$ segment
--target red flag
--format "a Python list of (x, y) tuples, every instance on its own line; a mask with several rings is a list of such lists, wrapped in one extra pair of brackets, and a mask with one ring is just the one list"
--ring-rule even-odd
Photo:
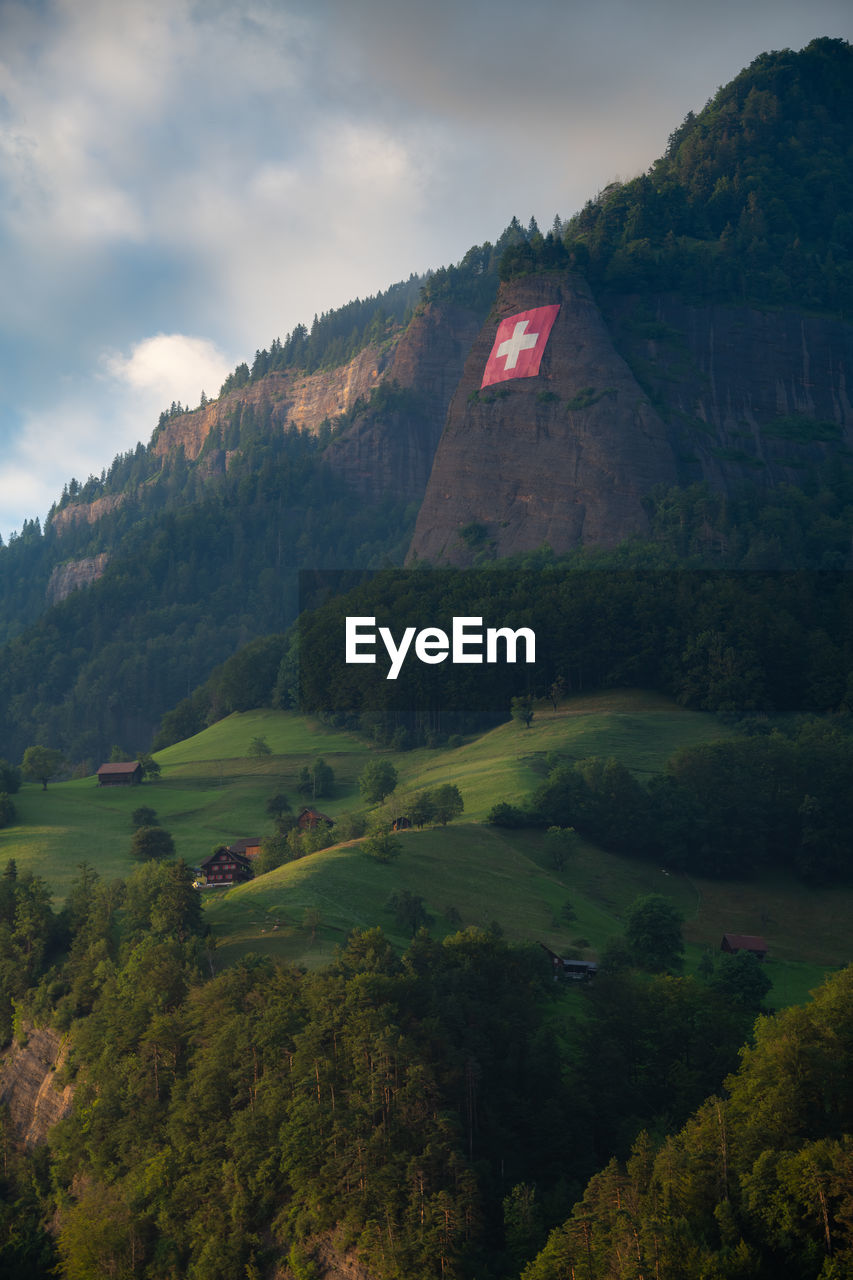
[(502, 320), (498, 327), (494, 345), (485, 367), (481, 389), (493, 383), (520, 377), (532, 377), (538, 374), (542, 355), (561, 304), (555, 304), (521, 312)]

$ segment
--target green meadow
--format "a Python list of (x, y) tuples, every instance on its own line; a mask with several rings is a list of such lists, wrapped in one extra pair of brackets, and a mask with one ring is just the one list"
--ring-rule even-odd
[[(408, 794), (446, 781), (458, 785), (466, 806), (462, 818), (447, 826), (400, 833), (401, 855), (391, 864), (378, 864), (355, 842), (323, 850), (233, 889), (204, 889), (204, 902), (220, 966), (252, 950), (315, 968), (326, 964), (352, 928), (380, 925), (400, 948), (408, 941), (387, 900), (402, 889), (422, 898), (437, 937), (468, 925), (500, 929), (510, 941), (540, 942), (559, 953), (571, 947), (591, 959), (619, 931), (624, 912), (638, 895), (657, 891), (671, 898), (684, 913), (688, 969), (696, 968), (706, 948), (717, 952), (723, 932), (762, 933), (770, 946), (771, 1000), (779, 1005), (803, 1000), (828, 970), (850, 960), (853, 890), (808, 890), (783, 876), (745, 882), (695, 880), (582, 843), (568, 867), (557, 873), (545, 857), (542, 832), (496, 830), (483, 820), (498, 800), (521, 801), (546, 773), (548, 756), (570, 761), (593, 755), (618, 757), (643, 779), (660, 770), (676, 748), (724, 735), (724, 727), (712, 716), (682, 709), (662, 696), (634, 691), (617, 691), (566, 700), (557, 711), (540, 703), (529, 730), (511, 721), (451, 749), (379, 753), (359, 737), (292, 713), (265, 710), (232, 715), (196, 736), (158, 753), (162, 778), (135, 788), (99, 788), (94, 778), (48, 784), (25, 784), (15, 798), (20, 824), (0, 832), (0, 863), (10, 859), (45, 878), (60, 901), (84, 860), (107, 879), (129, 875), (133, 809), (148, 804), (173, 836), (178, 854), (194, 866), (216, 846), (244, 836), (273, 834), (265, 803), (274, 792), (285, 791), (295, 811), (303, 802), (295, 790), (300, 769), (321, 755), (335, 771), (334, 793), (316, 803), (329, 816), (364, 809), (356, 781), (367, 761), (382, 753), (399, 770), (398, 788), (384, 808), (388, 817), (405, 811)], [(254, 737), (264, 737), (272, 754), (255, 759), (246, 754)]]

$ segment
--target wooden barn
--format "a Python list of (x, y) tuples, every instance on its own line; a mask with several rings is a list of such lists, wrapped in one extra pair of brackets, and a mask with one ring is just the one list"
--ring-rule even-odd
[(301, 810), (296, 819), (296, 824), (299, 830), (314, 830), (321, 822), (326, 824), (330, 827), (334, 825), (334, 820), (328, 816), (317, 811), (310, 807), (306, 807)]
[(768, 947), (764, 938), (757, 935), (746, 935), (727, 933), (722, 938), (720, 950), (727, 954), (736, 954), (740, 951), (746, 951), (755, 955), (758, 959), (763, 961), (767, 957)]
[(97, 772), (98, 784), (102, 786), (106, 785), (111, 786), (121, 785), (128, 786), (139, 785), (142, 781), (142, 767), (139, 761), (133, 762), (109, 763), (102, 764)]
[(540, 942), (540, 946), (550, 956), (555, 981), (561, 976), (570, 981), (589, 981), (596, 976), (598, 967), (597, 962), (562, 957), (555, 953), (544, 944)]

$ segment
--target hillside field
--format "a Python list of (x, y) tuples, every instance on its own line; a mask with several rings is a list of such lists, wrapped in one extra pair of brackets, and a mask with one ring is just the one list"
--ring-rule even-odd
[[(543, 777), (549, 752), (568, 761), (594, 755), (618, 757), (644, 779), (661, 769), (676, 748), (724, 735), (724, 727), (712, 716), (682, 709), (661, 696), (630, 690), (568, 699), (556, 712), (541, 703), (529, 730), (511, 721), (454, 749), (379, 753), (357, 735), (331, 729), (296, 714), (266, 710), (234, 715), (159, 753), (161, 780), (134, 788), (99, 788), (94, 778), (51, 784), (25, 784), (15, 799), (21, 824), (0, 832), (0, 857), (43, 876), (61, 901), (81, 862), (88, 861), (106, 879), (130, 873), (131, 812), (148, 804), (174, 837), (178, 854), (194, 866), (218, 844), (274, 831), (264, 805), (274, 792), (286, 791), (295, 811), (303, 802), (295, 790), (299, 770), (321, 755), (335, 771), (335, 792), (316, 805), (331, 816), (364, 808), (356, 781), (366, 762), (380, 753), (393, 761), (400, 779), (386, 812), (405, 812), (407, 793), (443, 782), (455, 782), (464, 797), (465, 813), (452, 825), (402, 833), (400, 859), (386, 866), (369, 859), (357, 841), (318, 852), (234, 889), (203, 891), (220, 965), (252, 950), (316, 968), (325, 964), (352, 928), (379, 924), (401, 948), (408, 939), (387, 904), (390, 894), (405, 889), (423, 898), (434, 934), (443, 935), (463, 926), (499, 927), (510, 941), (542, 942), (558, 952), (572, 946), (590, 958), (621, 928), (621, 916), (637, 895), (656, 891), (673, 899), (684, 914), (689, 969), (696, 966), (705, 948), (717, 950), (723, 931), (762, 933), (769, 941), (773, 1004), (802, 1000), (827, 970), (850, 960), (852, 890), (808, 890), (782, 876), (741, 883), (690, 879), (583, 843), (570, 865), (558, 873), (547, 863), (541, 832), (498, 830), (483, 821), (497, 800), (520, 801)], [(255, 760), (245, 753), (256, 736), (265, 738), (273, 754)]]

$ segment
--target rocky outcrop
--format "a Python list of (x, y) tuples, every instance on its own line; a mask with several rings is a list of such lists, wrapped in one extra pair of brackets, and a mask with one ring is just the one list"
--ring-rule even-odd
[[(311, 373), (273, 372), (198, 409), (171, 417), (154, 433), (150, 448), (155, 457), (166, 459), (181, 452), (203, 478), (224, 473), (238, 450), (227, 447), (228, 429), (235, 417), (242, 417), (248, 407), (268, 421), (272, 430), (294, 426), (316, 433), (325, 422), (335, 424), (345, 414), (353, 417), (326, 451), (327, 462), (358, 494), (372, 501), (391, 494), (407, 502), (422, 500), (451, 396), (461, 376), (466, 356), (480, 326), (473, 313), (457, 306), (430, 304), (417, 314), (404, 331), (400, 330), (380, 344), (371, 344), (339, 368)], [(82, 521), (92, 524), (126, 500), (122, 493), (66, 506), (52, 517), (53, 527), (60, 534)], [(371, 402), (372, 393), (384, 385), (395, 388), (379, 403)], [(83, 583), (83, 569), (79, 580), (69, 577), (69, 590)], [(68, 593), (60, 576), (54, 589)], [(211, 449), (211, 436), (221, 442)]]
[(420, 501), (425, 491), (451, 397), (461, 377), (466, 357), (479, 330), (479, 322), (471, 311), (454, 306), (429, 304), (413, 318), (399, 342), (387, 371), (387, 383), (396, 389), (377, 405), (369, 406), (327, 450), (328, 465), (344, 476), (353, 489), (366, 497), (375, 499), (389, 493), (407, 501)]
[[(310, 1273), (320, 1280), (373, 1280), (373, 1274), (362, 1265), (354, 1251), (343, 1248), (333, 1232), (306, 1242), (300, 1252), (310, 1268)], [(274, 1280), (296, 1280), (296, 1273), (290, 1265), (276, 1269)], [(300, 1267), (300, 1274), (306, 1273)]]
[(289, 424), (315, 432), (326, 419), (330, 420), (350, 411), (359, 398), (367, 399), (382, 379), (392, 358), (397, 342), (395, 338), (385, 343), (366, 347), (349, 362), (334, 369), (310, 374), (302, 374), (289, 371), (269, 373), (257, 382), (226, 394), (204, 408), (170, 418), (155, 434), (151, 447), (155, 456), (167, 456), (183, 449), (187, 461), (193, 461), (198, 457), (210, 432), (228, 425), (235, 410), (245, 405), (269, 407), (272, 427), (283, 427)]
[(648, 299), (621, 299), (613, 306), (610, 318), (614, 339), (668, 422), (682, 483), (704, 480), (714, 489), (731, 492), (745, 481), (767, 487), (802, 483), (805, 476), (853, 445), (853, 409), (848, 376), (853, 375), (853, 326), (827, 317), (808, 316), (789, 308), (763, 312), (749, 307), (690, 305), (671, 295)]
[[(500, 557), (548, 544), (560, 551), (586, 542), (609, 547), (647, 527), (642, 498), (655, 484), (676, 482), (676, 461), (665, 424), (616, 348), (587, 284), (579, 275), (568, 273), (524, 277), (502, 286), (494, 311), (476, 339), (451, 403), (412, 543), (410, 557), (465, 564), (473, 555), (460, 531), (475, 526), (479, 543), (488, 543)], [(499, 321), (513, 313), (557, 303), (560, 307), (537, 376), (509, 380), (479, 391)]]
[[(747, 307), (693, 306), (673, 296), (612, 299), (604, 317), (581, 278), (570, 273), (522, 277), (502, 286), (496, 307), (474, 345), (461, 382), (453, 398), (408, 557), (466, 564), (484, 547), (501, 556), (531, 550), (546, 542), (558, 553), (582, 544), (610, 546), (648, 527), (642, 499), (656, 486), (705, 482), (713, 489), (731, 494), (745, 485), (799, 484), (853, 447), (853, 413), (848, 375), (853, 368), (853, 326), (828, 318), (806, 316), (791, 309), (762, 312)], [(557, 302), (561, 306), (537, 378), (518, 378), (478, 390), (499, 320), (516, 312)]]
[(7, 1106), (15, 1139), (24, 1148), (31, 1149), (45, 1140), (50, 1129), (70, 1112), (73, 1100), (73, 1086), (55, 1087), (55, 1074), (64, 1064), (69, 1043), (51, 1029), (29, 1029), (25, 1046), (14, 1042), (0, 1057), (0, 1104)]
[(109, 553), (103, 552), (95, 556), (69, 562), (56, 566), (52, 572), (46, 590), (46, 597), (49, 604), (55, 604), (64, 599), (75, 590), (89, 585), (101, 577), (109, 560)]
[(125, 502), (127, 495), (123, 493), (103, 496), (87, 503), (72, 503), (54, 512), (51, 518), (51, 524), (55, 531), (60, 534), (79, 523), (94, 524), (105, 515), (110, 513)]

